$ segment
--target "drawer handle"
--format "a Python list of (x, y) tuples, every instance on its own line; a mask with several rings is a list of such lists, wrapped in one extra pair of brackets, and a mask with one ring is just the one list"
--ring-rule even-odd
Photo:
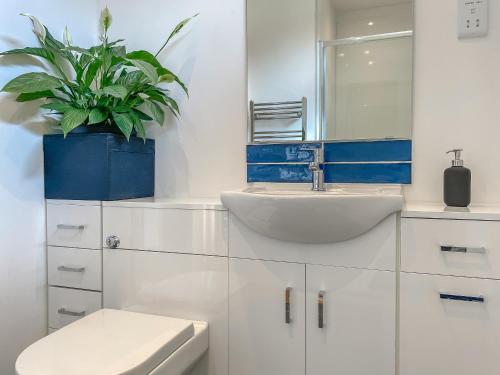
[(463, 253), (485, 253), (486, 248), (482, 247), (475, 247), (455, 246), (450, 246), (444, 245), (440, 247), (442, 252)]
[(446, 300), (451, 300), (467, 302), (473, 302), (484, 303), (486, 299), (482, 296), (473, 296), (461, 295), (445, 293), (440, 293), (440, 298)]
[(69, 272), (81, 273), (85, 272), (86, 267), (72, 267), (61, 265), (62, 266), (58, 266), (57, 269), (58, 271)]
[(325, 291), (319, 291), (318, 296), (318, 328), (323, 329), (324, 327), (324, 307)]
[(86, 313), (86, 311), (84, 310), (80, 311), (76, 311), (68, 310), (64, 308), (60, 308), (59, 310), (58, 308), (58, 313), (63, 315), (67, 315), (77, 317), (81, 317), (85, 315)]
[(286, 324), (290, 324), (292, 320), (291, 317), (291, 295), (292, 289), (291, 287), (287, 287), (285, 291), (285, 322)]
[(83, 230), (85, 229), (85, 225), (76, 225), (62, 224), (58, 224), (57, 227), (57, 229), (68, 230)]

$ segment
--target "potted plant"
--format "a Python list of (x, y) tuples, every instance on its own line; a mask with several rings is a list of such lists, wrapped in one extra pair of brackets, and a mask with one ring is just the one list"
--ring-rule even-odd
[(101, 13), (100, 23), (101, 31), (99, 45), (88, 48), (74, 46), (68, 29), (64, 29), (63, 42), (53, 37), (49, 31), (36, 17), (24, 13), (31, 21), (40, 46), (9, 50), (0, 55), (30, 55), (48, 62), (51, 68), (49, 72), (34, 72), (23, 74), (13, 79), (4, 86), (2, 91), (17, 94), (17, 102), (42, 100), (41, 107), (59, 118), (60, 134), (44, 135), (45, 197), (52, 199), (109, 200), (154, 196), (154, 140), (146, 138), (145, 123), (153, 121), (163, 127), (166, 109), (176, 116), (180, 114), (178, 104), (170, 95), (169, 84), (177, 84), (188, 95), (187, 87), (174, 73), (163, 66), (157, 58), (171, 40), (193, 17), (185, 19), (177, 25), (156, 54), (143, 50), (127, 52), (123, 39), (110, 41), (107, 34), (113, 20), (109, 11), (106, 7)]

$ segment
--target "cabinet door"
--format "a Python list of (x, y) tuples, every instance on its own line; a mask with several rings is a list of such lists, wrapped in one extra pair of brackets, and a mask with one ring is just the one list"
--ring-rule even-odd
[(305, 375), (305, 266), (299, 264), (237, 259), (230, 259), (229, 296), (229, 375), (275, 375), (279, 374), (296, 375)]
[(500, 282), (493, 280), (408, 273), (401, 273), (401, 336), (400, 363), (402, 375), (472, 375), (491, 375), (500, 373), (499, 345), (500, 341)]
[[(395, 373), (396, 309), (396, 276), (394, 272), (307, 265), (307, 327), (307, 375), (389, 375)], [(322, 328), (320, 323), (323, 319)]]

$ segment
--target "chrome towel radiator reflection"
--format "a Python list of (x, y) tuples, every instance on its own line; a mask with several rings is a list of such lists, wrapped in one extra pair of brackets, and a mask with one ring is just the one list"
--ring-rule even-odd
[[(301, 101), (276, 102), (264, 103), (256, 103), (250, 100), (250, 142), (256, 142), (274, 139), (280, 139), (305, 140), (307, 127), (307, 98), (303, 97)], [(270, 130), (256, 131), (255, 126), (255, 121), (268, 120), (293, 120), (296, 119), (302, 119), (302, 124), (301, 129), (291, 130)]]

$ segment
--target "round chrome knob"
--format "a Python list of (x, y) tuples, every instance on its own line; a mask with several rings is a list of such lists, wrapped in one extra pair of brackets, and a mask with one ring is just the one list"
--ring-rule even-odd
[(120, 245), (120, 238), (114, 235), (111, 235), (106, 238), (106, 246), (113, 249), (118, 248)]

